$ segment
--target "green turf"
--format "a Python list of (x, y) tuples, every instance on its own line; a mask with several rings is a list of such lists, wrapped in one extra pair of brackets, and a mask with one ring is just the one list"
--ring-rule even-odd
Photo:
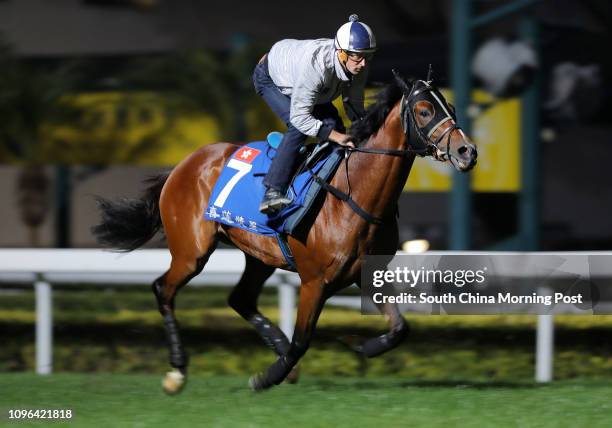
[(169, 398), (161, 392), (159, 376), (145, 375), (58, 374), (45, 377), (28, 374), (0, 374), (0, 426), (47, 426), (49, 422), (12, 422), (7, 419), (8, 409), (71, 409), (75, 414), (69, 425), (104, 427), (267, 427), (401, 427), (446, 427), (450, 426), (473, 427), (493, 426), (498, 427), (600, 427), (609, 426), (612, 415), (612, 385), (606, 382), (578, 380), (558, 382), (544, 386), (525, 383), (418, 382), (403, 378), (380, 378), (376, 379), (321, 377), (303, 377), (298, 385), (283, 385), (262, 393), (252, 393), (246, 387), (246, 377), (193, 377), (182, 395)]

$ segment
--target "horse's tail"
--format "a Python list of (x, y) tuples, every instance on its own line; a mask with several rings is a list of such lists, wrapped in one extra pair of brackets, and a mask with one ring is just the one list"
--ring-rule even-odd
[(144, 192), (140, 199), (133, 199), (125, 198), (112, 201), (100, 197), (96, 198), (101, 215), (101, 223), (90, 229), (100, 245), (120, 251), (129, 252), (139, 248), (155, 236), (158, 231), (163, 227), (160, 216), (159, 201), (162, 189), (169, 175), (169, 171), (145, 180), (149, 186)]

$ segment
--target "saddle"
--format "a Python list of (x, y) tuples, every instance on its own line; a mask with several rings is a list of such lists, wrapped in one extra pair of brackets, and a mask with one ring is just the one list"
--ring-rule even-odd
[[(291, 185), (296, 177), (303, 172), (313, 167), (318, 162), (316, 161), (329, 154), (326, 150), (330, 147), (330, 141), (318, 141), (318, 142), (302, 146), (299, 153), (302, 156), (306, 155), (306, 159), (297, 169), (290, 181)], [(274, 131), (269, 133), (266, 139), (269, 145), (276, 150), (281, 142), (283, 137), (283, 133), (276, 131)]]
[(282, 235), (292, 235), (312, 208), (317, 197), (323, 188), (321, 183), (326, 183), (330, 180), (342, 159), (342, 153), (333, 145), (326, 143), (309, 145), (303, 154), (307, 157), (294, 176), (288, 191), (288, 196), (294, 202), (274, 216), (269, 217), (259, 212), (258, 207), (265, 190), (263, 180), (275, 155), (278, 144), (282, 138), (282, 133), (271, 133), (266, 141), (256, 141), (241, 147), (231, 156), (216, 182), (204, 216), (208, 220), (212, 220), (229, 226), (241, 228), (253, 233), (272, 236)]

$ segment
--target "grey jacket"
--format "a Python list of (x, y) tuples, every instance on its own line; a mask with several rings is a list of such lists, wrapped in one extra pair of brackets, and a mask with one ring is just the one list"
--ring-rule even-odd
[[(268, 55), (268, 65), (270, 76), (282, 93), (291, 97), (290, 123), (305, 135), (327, 138), (331, 129), (322, 129), (322, 122), (311, 115), (315, 104), (325, 104), (335, 99), (342, 94), (346, 113), (351, 120), (357, 120), (352, 108), (358, 116), (364, 116), (364, 92), (367, 75), (367, 68), (356, 76), (349, 77), (338, 60), (333, 39), (299, 40), (288, 39), (280, 41), (273, 45)], [(349, 102), (351, 107), (347, 106)]]

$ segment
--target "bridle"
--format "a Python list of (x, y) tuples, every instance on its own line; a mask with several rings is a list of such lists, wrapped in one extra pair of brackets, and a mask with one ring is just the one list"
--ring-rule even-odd
[[(362, 147), (347, 147), (348, 152), (357, 152), (405, 157), (416, 155), (422, 157), (431, 156), (440, 161), (453, 161), (450, 152), (451, 135), (454, 130), (461, 129), (456, 123), (456, 116), (439, 92), (427, 81), (415, 80), (407, 95), (405, 93), (400, 100), (400, 113), (401, 123), (408, 145), (406, 149), (377, 149)], [(434, 108), (435, 114), (429, 124), (421, 128), (417, 124), (414, 109), (415, 103), (421, 100), (425, 100), (440, 108)], [(453, 123), (432, 141), (431, 136), (440, 128), (450, 119)], [(439, 145), (445, 137), (447, 138), (445, 150), (440, 150)], [(414, 142), (418, 142), (420, 147), (414, 147)]]
[[(457, 125), (455, 114), (439, 91), (432, 86), (429, 81), (417, 80), (414, 84), (408, 96), (402, 96), (400, 112), (402, 127), (408, 138), (412, 141), (419, 141), (423, 147), (421, 156), (430, 155), (440, 161), (449, 161), (453, 162), (450, 152), (451, 135), (453, 131), (462, 129)], [(427, 125), (423, 127), (419, 127), (416, 119), (414, 107), (419, 100), (426, 100), (434, 105), (434, 116)], [(449, 121), (451, 121), (451, 124), (431, 142), (431, 138), (439, 128)], [(440, 150), (440, 144), (446, 136), (446, 145), (445, 150)], [(417, 89), (417, 85), (422, 86)]]

